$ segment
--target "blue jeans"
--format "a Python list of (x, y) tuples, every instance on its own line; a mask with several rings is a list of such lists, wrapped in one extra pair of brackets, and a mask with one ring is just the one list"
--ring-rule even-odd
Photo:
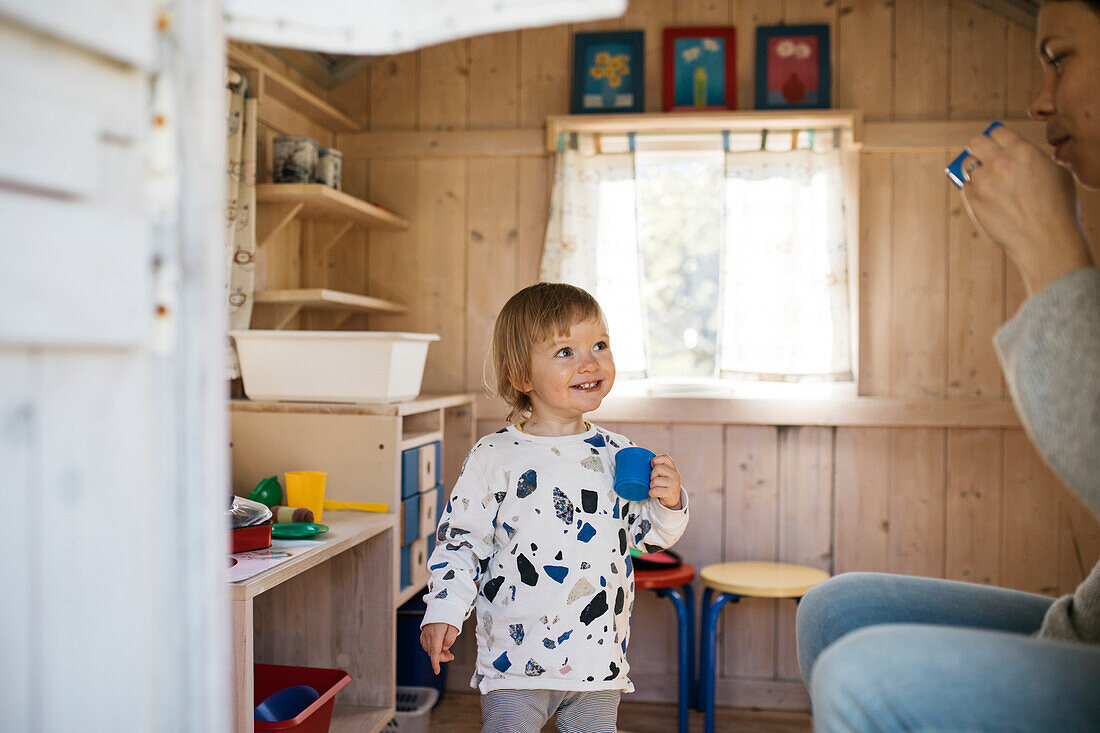
[(1100, 645), (1032, 638), (1053, 598), (982, 585), (935, 579), (867, 573), (841, 574), (810, 590), (800, 603), (797, 615), (798, 652), (802, 675), (811, 693), (815, 731), (1057, 731), (1061, 733), (1100, 731)]

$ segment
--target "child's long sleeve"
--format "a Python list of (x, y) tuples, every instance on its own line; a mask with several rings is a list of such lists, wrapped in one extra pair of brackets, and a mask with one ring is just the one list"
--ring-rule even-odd
[(676, 510), (666, 507), (657, 499), (652, 498), (637, 502), (630, 502), (626, 510), (629, 527), (628, 537), (629, 545), (647, 553), (669, 548), (678, 541), (686, 529), (688, 522), (688, 500), (687, 493), (681, 486), (680, 491), (681, 508)]
[(428, 561), (430, 578), (425, 599), (427, 606), (423, 623), (446, 623), (461, 629), (462, 624), (473, 608), (478, 592), (478, 584), (485, 565), (493, 553), (494, 531), (499, 504), (485, 476), (477, 456), (471, 453), (454, 487), (436, 533), (437, 546)]

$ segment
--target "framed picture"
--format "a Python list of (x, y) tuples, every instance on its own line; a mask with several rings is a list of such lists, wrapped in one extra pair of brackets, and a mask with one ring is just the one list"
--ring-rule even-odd
[(687, 27), (665, 29), (663, 33), (663, 111), (721, 109), (736, 109), (735, 32), (734, 27)]
[(578, 33), (574, 34), (574, 71), (571, 109), (573, 113), (595, 113), (640, 112), (644, 111), (644, 31)]
[(801, 26), (766, 26), (757, 28), (755, 101), (757, 109), (794, 109), (827, 108), (831, 107), (830, 92), (831, 87), (829, 33), (829, 25), (805, 25)]

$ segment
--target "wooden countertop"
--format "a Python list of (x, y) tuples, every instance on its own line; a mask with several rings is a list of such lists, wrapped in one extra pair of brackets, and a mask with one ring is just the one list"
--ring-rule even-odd
[(247, 600), (304, 572), (396, 525), (396, 515), (392, 513), (378, 513), (347, 510), (343, 511), (325, 511), (322, 523), (329, 527), (329, 531), (314, 538), (324, 543), (319, 546), (302, 549), (291, 559), (259, 574), (237, 582), (230, 583), (232, 601)]
[(420, 413), (467, 404), (477, 404), (477, 395), (473, 393), (456, 393), (452, 394), (423, 394), (412, 400), (389, 404), (347, 403), (290, 402), (230, 400), (230, 410), (246, 412), (279, 412), (325, 414), (361, 414), (391, 416), (400, 416)]

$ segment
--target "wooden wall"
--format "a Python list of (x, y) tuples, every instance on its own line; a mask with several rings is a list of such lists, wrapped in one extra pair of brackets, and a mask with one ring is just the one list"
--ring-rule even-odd
[[(345, 155), (345, 188), (407, 216), (410, 230), (339, 245), (326, 267), (330, 279), (344, 289), (407, 302), (409, 315), (360, 318), (359, 327), (438, 332), (444, 339), (431, 347), (425, 385), (433, 391), (479, 390), (492, 319), (507, 297), (536, 277), (545, 223), (551, 162), (535, 141), (547, 115), (569, 112), (572, 33), (583, 30), (640, 28), (646, 31), (646, 109), (660, 110), (660, 30), (670, 25), (733, 25), (738, 29), (738, 104), (751, 110), (754, 28), (760, 24), (826, 22), (832, 27), (835, 106), (860, 109), (869, 121), (981, 120), (1023, 117), (1036, 71), (1033, 32), (967, 0), (631, 0), (626, 18), (481, 36), (382, 59), (330, 95), (334, 102), (364, 122), (366, 133), (337, 136)], [(1100, 529), (1092, 517), (1050, 474), (1014, 421), (978, 427), (961, 418), (919, 428), (898, 421), (854, 427), (693, 423), (689, 410), (676, 423), (614, 422), (606, 426), (676, 457), (692, 496), (693, 523), (678, 549), (696, 566), (723, 560), (768, 559), (807, 563), (833, 571), (874, 570), (964, 579), (1053, 594), (1071, 590), (1100, 554)], [(1000, 252), (976, 232), (942, 173), (953, 147), (862, 154), (859, 288), (860, 292), (860, 395), (962, 403), (1007, 398), (990, 337), (1024, 299), (1022, 282)], [(793, 604), (752, 600), (724, 612), (718, 703), (804, 709), (808, 702), (798, 676), (793, 637)], [(631, 659), (640, 699), (674, 699), (674, 639), (671, 605), (642, 593), (636, 605)], [(472, 650), (466, 634), (450, 684), (465, 687)], [(1093, 241), (1100, 240), (1094, 197), (1085, 208)], [(492, 413), (480, 425), (486, 433), (500, 424)]]

